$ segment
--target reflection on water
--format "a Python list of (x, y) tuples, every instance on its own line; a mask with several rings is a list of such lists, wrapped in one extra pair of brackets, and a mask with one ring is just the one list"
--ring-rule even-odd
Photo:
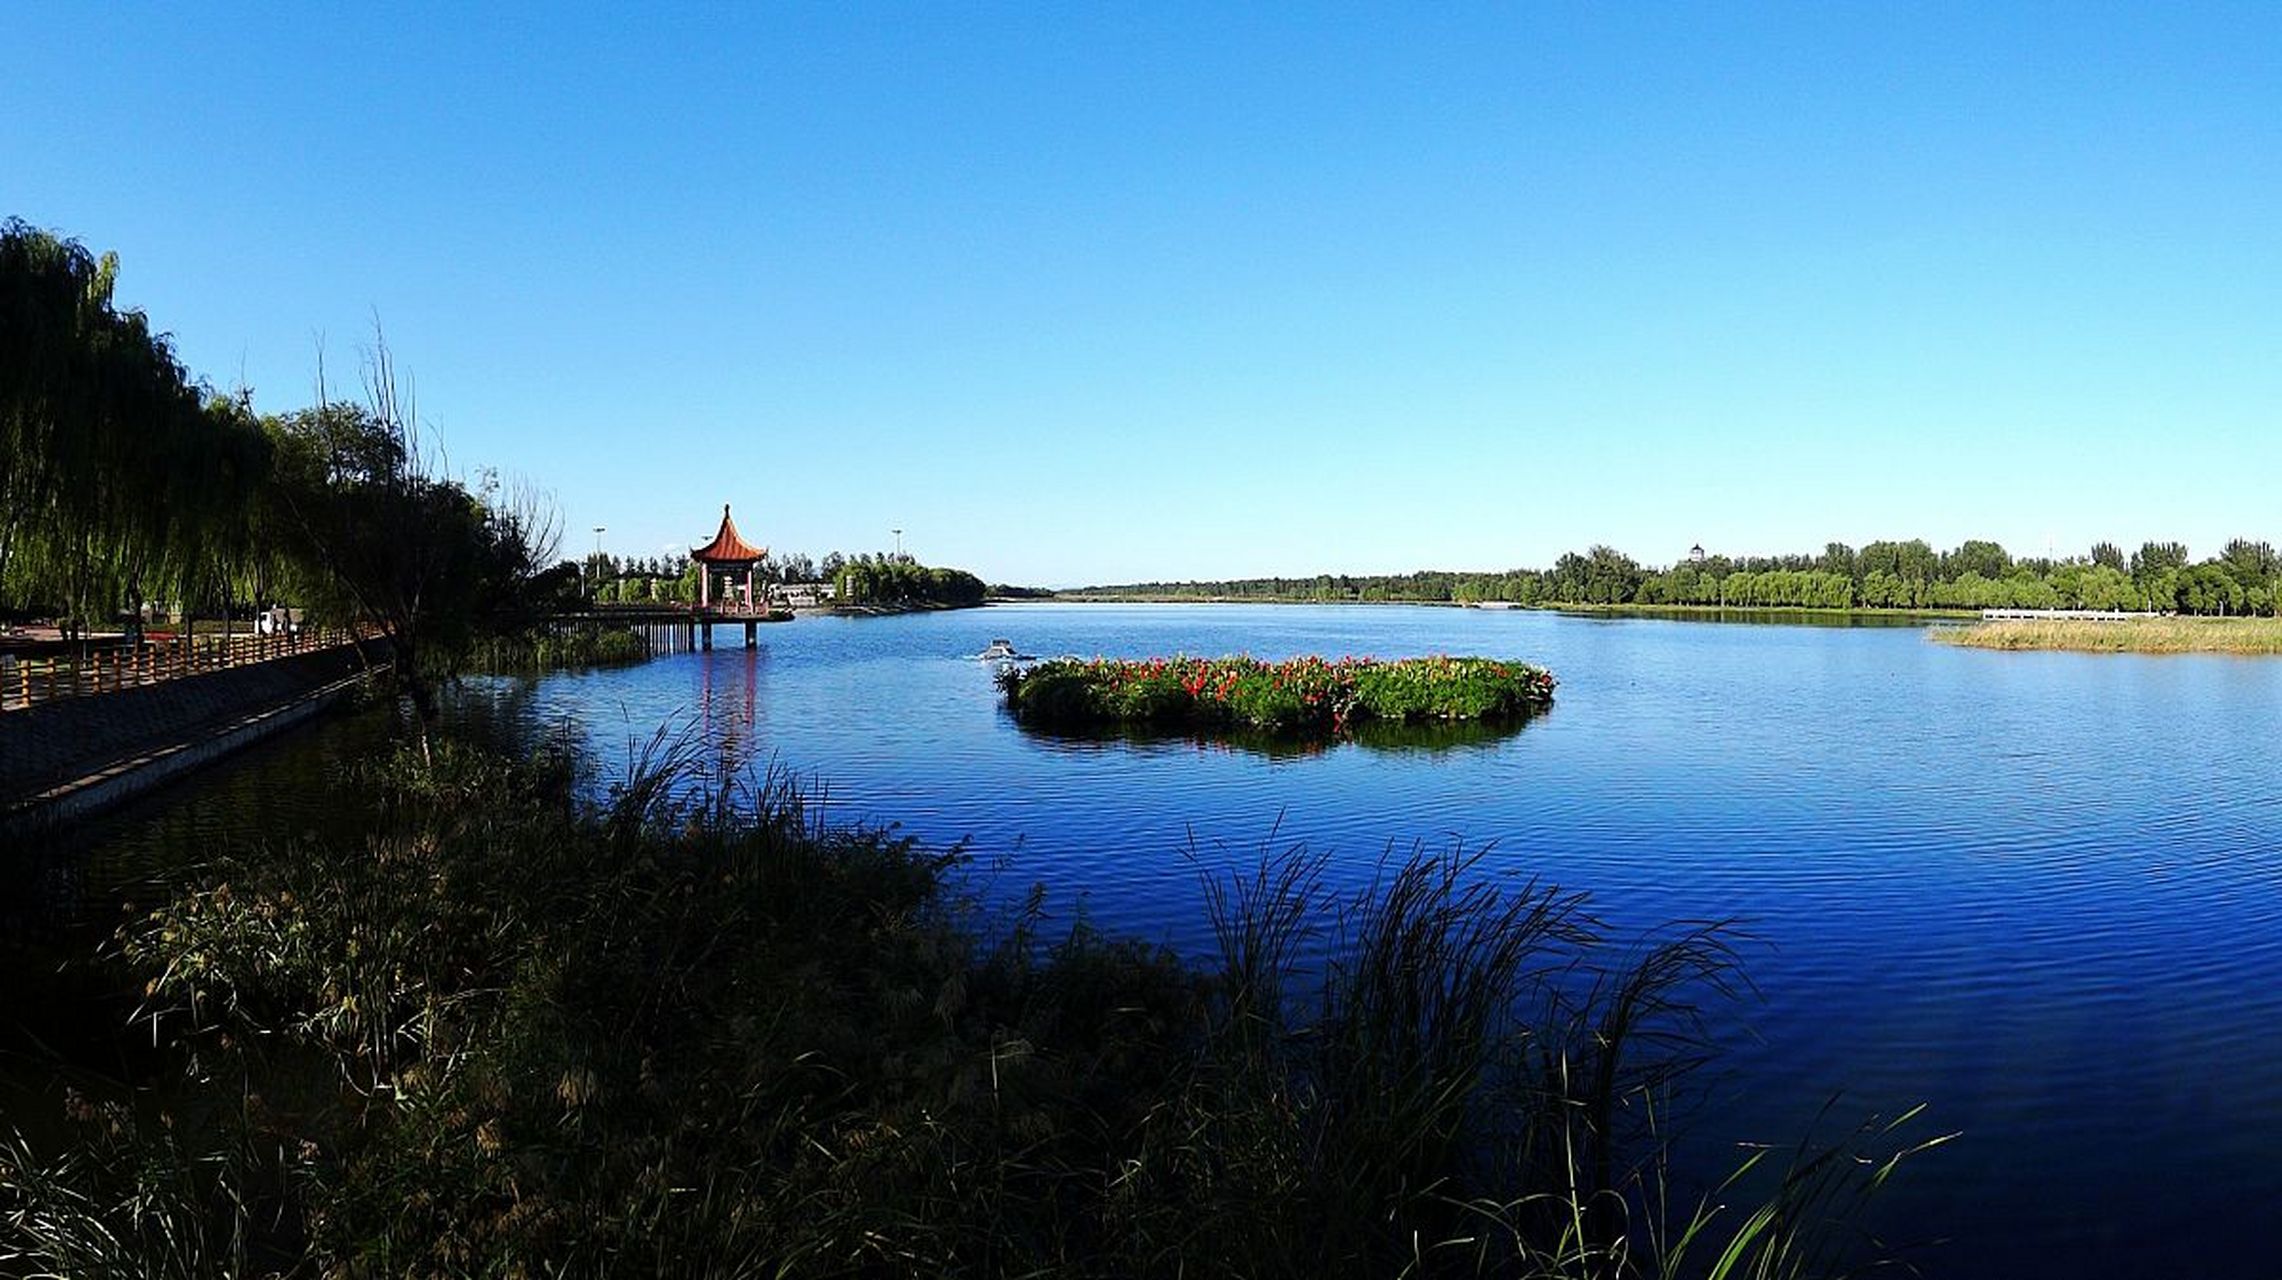
[(1201, 751), (1239, 751), (1279, 760), (1313, 757), (1350, 748), (1380, 753), (1442, 755), (1494, 746), (1521, 732), (1529, 723), (1551, 712), (1542, 710), (1534, 715), (1499, 721), (1365, 721), (1339, 737), (1240, 728), (1206, 732), (1153, 728), (1145, 726), (1118, 726), (1082, 731), (1025, 724), (1008, 715), (1005, 721), (1019, 732), (1052, 749), (1077, 750), (1178, 745)]

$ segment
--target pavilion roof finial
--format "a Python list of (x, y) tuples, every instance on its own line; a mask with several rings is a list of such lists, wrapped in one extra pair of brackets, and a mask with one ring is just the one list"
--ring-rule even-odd
[(730, 504), (725, 502), (721, 523), (714, 539), (705, 546), (693, 549), (690, 554), (692, 559), (711, 564), (750, 564), (767, 556), (766, 548), (756, 547), (744, 541), (739, 534), (730, 516)]

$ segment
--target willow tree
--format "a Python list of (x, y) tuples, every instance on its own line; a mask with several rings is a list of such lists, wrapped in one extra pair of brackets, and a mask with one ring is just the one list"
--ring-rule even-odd
[(0, 609), (43, 608), (77, 622), (138, 606), (156, 594), (188, 599), (219, 586), (258, 555), (253, 517), (271, 462), (268, 443), (242, 406), (210, 395), (184, 372), (166, 335), (154, 333), (142, 313), (115, 308), (116, 256), (97, 258), (77, 243), (11, 220), (0, 226)]

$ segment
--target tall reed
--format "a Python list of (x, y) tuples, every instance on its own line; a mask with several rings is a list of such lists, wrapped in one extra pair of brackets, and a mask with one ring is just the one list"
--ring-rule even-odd
[[(1200, 867), (1216, 954), (1202, 965), (1050, 915), (1042, 891), (988, 932), (955, 890), (964, 851), (929, 852), (887, 832), (824, 825), (784, 774), (741, 788), (713, 742), (667, 733), (600, 803), (578, 802), (559, 759), (515, 763), (457, 745), (365, 768), (343, 792), (368, 800), (357, 838), (290, 842), (236, 858), (122, 931), (118, 957), (150, 992), (138, 1027), (172, 1055), (175, 1129), (121, 1106), (107, 1142), (7, 1153), (0, 1183), (0, 1270), (40, 1275), (135, 1268), (156, 1274), (1433, 1275), (1624, 1277), (1839, 1274), (1861, 1254), (1845, 1223), (1909, 1147), (1883, 1129), (1831, 1148), (1804, 1147), (1764, 1190), (1766, 1156), (1693, 1209), (1672, 1210), (1660, 1107), (1707, 1052), (1738, 986), (1732, 926), (1683, 925), (1625, 952), (1575, 893), (1501, 876), (1480, 852), (1409, 850), (1358, 890), (1335, 890), (1323, 855), (1271, 847), (1233, 871)], [(1748, 1214), (1716, 1207), (1746, 1193), (1763, 1197)]]

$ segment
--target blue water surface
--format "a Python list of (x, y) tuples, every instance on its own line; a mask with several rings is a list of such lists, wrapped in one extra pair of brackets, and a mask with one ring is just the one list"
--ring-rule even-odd
[[(1361, 885), (1391, 849), (1487, 848), (1484, 867), (1590, 892), (1596, 912), (1622, 934), (1703, 918), (1748, 922), (1747, 970), (1758, 994), (1720, 1012), (1729, 1046), (1689, 1127), (1700, 1169), (1724, 1165), (1737, 1141), (1797, 1139), (1829, 1105), (1824, 1131), (1929, 1103), (1913, 1133), (1963, 1135), (1906, 1168), (1871, 1217), (1892, 1238), (1947, 1240), (1920, 1262), (1930, 1275), (2265, 1276), (2276, 1272), (2268, 1240), (2282, 1187), (2282, 798), (2269, 745), (2282, 718), (2282, 660), (1982, 652), (1930, 643), (1920, 628), (1746, 625), (1437, 608), (1039, 605), (884, 618), (810, 618), (762, 629), (756, 650), (722, 627), (716, 648), (616, 670), (477, 684), (473, 692), (537, 726), (568, 727), (611, 777), (660, 724), (694, 716), (758, 770), (773, 763), (809, 779), (838, 819), (895, 824), (931, 845), (966, 842), (998, 893), (1043, 884), (1056, 912), (1195, 953), (1209, 946), (1196, 876), (1293, 842), (1328, 855), (1335, 880)], [(1542, 663), (1561, 679), (1554, 710), (1515, 733), (1475, 741), (1289, 754), (1191, 741), (1076, 741), (1031, 735), (1008, 720), (977, 652), (997, 635), (1043, 655), (1490, 655)]]

